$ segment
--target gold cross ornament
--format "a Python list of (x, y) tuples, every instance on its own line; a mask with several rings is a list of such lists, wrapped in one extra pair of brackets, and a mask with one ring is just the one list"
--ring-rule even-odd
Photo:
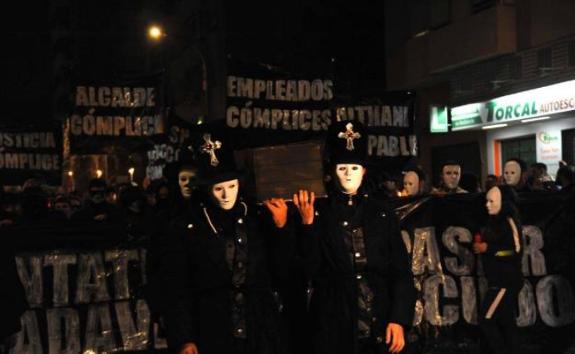
[(358, 133), (353, 131), (353, 125), (350, 121), (350, 123), (346, 124), (346, 130), (347, 131), (338, 133), (338, 138), (345, 139), (346, 139), (346, 149), (350, 151), (352, 151), (356, 148), (354, 148), (353, 140), (361, 137), (362, 136)]
[(201, 147), (201, 149), (202, 153), (206, 153), (210, 155), (210, 164), (215, 167), (219, 165), (219, 161), (214, 151), (221, 148), (222, 144), (220, 141), (212, 141), (211, 138), (211, 134), (204, 134), (203, 137), (204, 143)]

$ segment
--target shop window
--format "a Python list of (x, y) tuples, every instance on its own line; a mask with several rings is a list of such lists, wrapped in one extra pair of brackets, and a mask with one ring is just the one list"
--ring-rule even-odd
[(502, 164), (507, 160), (511, 158), (519, 158), (526, 162), (528, 166), (536, 162), (536, 143), (535, 136), (528, 136), (519, 138), (504, 140), (501, 141), (501, 160)]
[(569, 130), (564, 130), (562, 133), (562, 140), (563, 160), (567, 162), (570, 165), (575, 165), (575, 129), (571, 129)]

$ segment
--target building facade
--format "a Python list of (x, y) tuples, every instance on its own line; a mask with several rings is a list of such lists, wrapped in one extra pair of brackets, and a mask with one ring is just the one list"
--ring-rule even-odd
[(465, 170), (484, 178), (487, 173), (501, 175), (503, 162), (509, 157), (520, 157), (529, 163), (544, 162), (553, 176), (560, 160), (574, 164), (574, 151), (575, 113), (571, 98), (572, 82), (575, 77), (575, 23), (568, 18), (575, 10), (575, 3), (571, 1), (515, 0), (413, 0), (405, 2), (388, 1), (386, 10), (387, 28), (387, 59), (388, 89), (416, 89), (418, 93), (418, 118), (420, 122), (421, 162), (425, 168), (437, 174), (441, 160), (454, 158), (462, 161)]

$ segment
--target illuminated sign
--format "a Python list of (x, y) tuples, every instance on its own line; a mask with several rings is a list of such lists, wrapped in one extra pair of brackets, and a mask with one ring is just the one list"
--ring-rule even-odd
[(451, 116), (451, 124), (452, 130), (461, 130), (512, 121), (521, 120), (542, 116), (548, 116), (554, 114), (575, 110), (575, 80), (500, 97), (486, 102), (475, 103), (454, 107), (450, 110)]
[(430, 133), (444, 133), (449, 131), (448, 116), (448, 108), (444, 106), (430, 106)]

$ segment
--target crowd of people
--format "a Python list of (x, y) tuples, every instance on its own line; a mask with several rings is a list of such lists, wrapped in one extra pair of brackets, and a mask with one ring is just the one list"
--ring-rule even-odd
[[(283, 198), (272, 198), (255, 208), (242, 197), (243, 174), (235, 165), (232, 151), (226, 149), (226, 141), (207, 134), (200, 146), (180, 156), (180, 161), (167, 169), (166, 178), (140, 186), (133, 184), (110, 186), (101, 178), (92, 179), (84, 196), (77, 192), (50, 194), (38, 180), (28, 180), (19, 194), (1, 193), (0, 228), (47, 223), (114, 223), (123, 226), (127, 235), (145, 241), (149, 250), (147, 300), (154, 317), (165, 329), (171, 351), (182, 354), (253, 353), (269, 354), (294, 352), (371, 354), (402, 351), (406, 343), (405, 333), (411, 325), (416, 295), (407, 252), (402, 242), (396, 217), (384, 199), (450, 194), (486, 192), (486, 207), (490, 218), (483, 234), (473, 245), (474, 253), (483, 254), (490, 291), (483, 303), (481, 325), (493, 350), (506, 351), (517, 342), (515, 326), (511, 321), (522, 281), (520, 267), (521, 243), (519, 239), (520, 219), (515, 207), (516, 192), (531, 191), (571, 192), (575, 183), (573, 168), (562, 163), (554, 180), (548, 175), (544, 164), (527, 165), (520, 159), (505, 160), (502, 176), (489, 175), (482, 187), (477, 177), (464, 172), (458, 161), (445, 161), (441, 167), (440, 183), (432, 188), (426, 173), (421, 168), (410, 168), (397, 174), (384, 175), (376, 184), (364, 182), (367, 163), (361, 125), (341, 122), (329, 130), (326, 153), (326, 173), (332, 176), (326, 198), (316, 199), (312, 192), (301, 190), (293, 194), (293, 208)], [(297, 347), (306, 342), (305, 350)]]
[[(148, 217), (177, 209), (182, 199), (190, 198), (194, 182), (186, 179), (193, 175), (194, 166), (190, 163), (187, 171), (183, 165), (170, 167), (177, 169), (182, 168), (182, 180), (175, 181), (179, 177), (175, 175), (152, 181), (145, 181), (143, 186), (132, 184), (109, 185), (104, 178), (96, 178), (90, 181), (87, 191), (67, 191), (49, 188), (38, 179), (31, 179), (25, 182), (19, 193), (0, 191), (0, 226), (19, 224), (27, 224), (49, 220), (102, 221), (121, 222), (132, 215), (144, 214)], [(415, 197), (425, 195), (437, 195), (457, 193), (471, 193), (486, 192), (492, 187), (498, 185), (510, 185), (519, 192), (532, 191), (557, 191), (568, 193), (575, 190), (575, 167), (562, 162), (554, 178), (548, 174), (546, 165), (542, 163), (535, 163), (528, 167), (521, 159), (513, 158), (505, 162), (503, 175), (499, 176), (489, 174), (482, 185), (476, 175), (466, 172), (460, 162), (452, 160), (446, 161), (442, 164), (438, 183), (434, 185), (425, 171), (417, 167), (375, 176), (378, 181), (372, 191), (388, 198)]]

